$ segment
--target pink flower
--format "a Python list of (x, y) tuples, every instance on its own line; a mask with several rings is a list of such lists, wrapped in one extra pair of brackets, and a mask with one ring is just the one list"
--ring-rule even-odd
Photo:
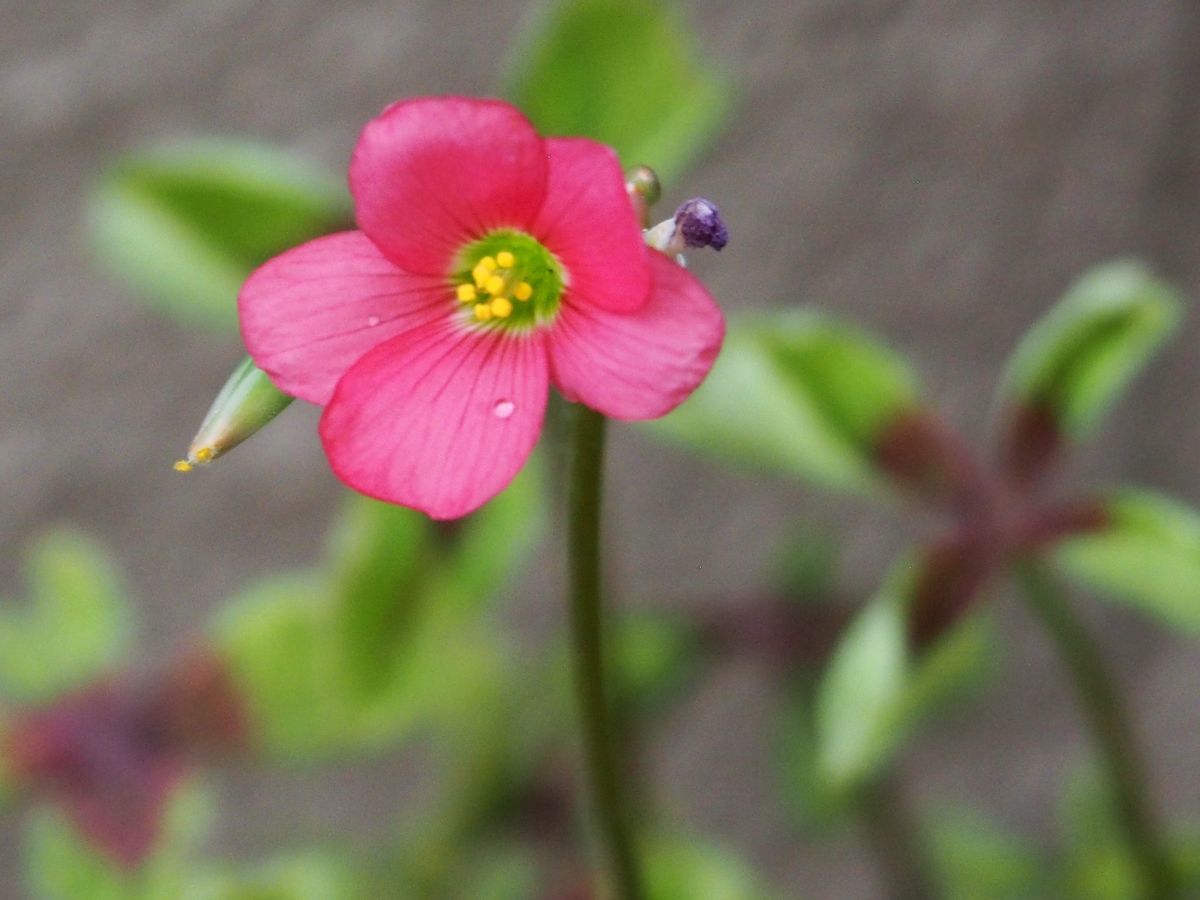
[(587, 139), (542, 139), (517, 109), (499, 101), (449, 97), (416, 99), (394, 104), (365, 127), (352, 157), (349, 178), (360, 230), (320, 238), (274, 258), (251, 275), (238, 297), (242, 331), (251, 356), (282, 390), (325, 407), (319, 432), (333, 472), (355, 490), (445, 519), (466, 515), (502, 490), (518, 472), (539, 437), (550, 383), (567, 397), (619, 420), (661, 417), (683, 401), (707, 375), (723, 340), (724, 320), (707, 290), (676, 262), (646, 246), (614, 151)]

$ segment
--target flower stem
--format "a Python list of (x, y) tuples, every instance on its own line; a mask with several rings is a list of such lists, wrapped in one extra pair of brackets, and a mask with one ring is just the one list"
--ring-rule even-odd
[(875, 783), (869, 785), (862, 799), (862, 824), (869, 848), (875, 857), (887, 896), (893, 900), (925, 900), (936, 895), (925, 871), (918, 824), (907, 804), (896, 771), (888, 771), (883, 773)]
[(1136, 749), (1132, 729), (1112, 675), (1105, 666), (1101, 650), (1074, 614), (1050, 572), (1039, 561), (1028, 559), (1016, 565), (1016, 573), (1028, 606), (1052, 638), (1071, 677), (1113, 792), (1118, 820), (1125, 833), (1133, 861), (1139, 871), (1146, 897), (1155, 899), (1174, 897), (1171, 873), (1163, 852), (1150, 806), (1147, 783)]
[(639, 900), (643, 896), (641, 878), (631, 839), (627, 811), (622, 793), (611, 713), (604, 681), (604, 662), (600, 546), (602, 482), (606, 419), (600, 414), (580, 405), (576, 410), (569, 506), (570, 626), (576, 691), (593, 816), (606, 859), (613, 891), (619, 900)]

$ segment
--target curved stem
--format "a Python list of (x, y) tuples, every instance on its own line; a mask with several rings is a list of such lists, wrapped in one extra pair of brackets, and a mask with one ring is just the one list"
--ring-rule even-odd
[(1038, 561), (1030, 559), (1017, 564), (1016, 572), (1028, 605), (1053, 640), (1071, 677), (1113, 792), (1117, 816), (1126, 836), (1133, 859), (1140, 872), (1147, 898), (1168, 898), (1173, 896), (1172, 878), (1157, 831), (1150, 805), (1147, 783), (1136, 749), (1132, 729), (1112, 676), (1104, 664), (1101, 650), (1076, 617), (1049, 571)]
[(576, 691), (592, 811), (608, 867), (612, 887), (618, 900), (638, 900), (643, 896), (640, 873), (633, 848), (620, 780), (610, 707), (604, 681), (603, 619), (602, 610), (600, 546), (602, 482), (606, 418), (582, 406), (576, 408), (569, 508), (570, 625)]

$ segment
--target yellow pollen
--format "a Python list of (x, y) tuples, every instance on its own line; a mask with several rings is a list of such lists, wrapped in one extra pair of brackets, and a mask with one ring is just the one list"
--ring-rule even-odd
[(187, 460), (182, 459), (177, 461), (173, 464), (173, 469), (178, 472), (188, 472), (192, 471), (193, 467)]
[(514, 290), (514, 295), (517, 300), (522, 301), (526, 301), (530, 299), (533, 293), (532, 286), (526, 282), (520, 282)]
[(474, 306), (474, 316), (479, 321), (488, 321), (492, 316), (492, 310), (488, 304), (481, 303)]
[(459, 301), (464, 302), (470, 302), (476, 299), (477, 294), (475, 286), (468, 284), (459, 284), (456, 289), (456, 294)]
[(498, 318), (506, 318), (511, 315), (513, 308), (511, 301), (504, 297), (497, 297), (490, 302), (490, 310), (493, 315)]
[(495, 258), (489, 255), (484, 257), (480, 260), (479, 265), (489, 272), (494, 271), (497, 267), (497, 262)]
[(505, 279), (497, 275), (492, 275), (487, 280), (484, 286), (485, 291), (494, 296), (501, 294), (504, 290), (505, 286)]
[(209, 463), (214, 457), (214, 451), (208, 447), (201, 447), (195, 451), (194, 456), (197, 461), (201, 463)]
[(472, 271), (472, 276), (476, 287), (482, 289), (489, 276), (489, 271), (481, 265), (476, 265)]
[(508, 269), (513, 267), (515, 263), (515, 257), (510, 251), (501, 251), (496, 256), (496, 262), (500, 268)]

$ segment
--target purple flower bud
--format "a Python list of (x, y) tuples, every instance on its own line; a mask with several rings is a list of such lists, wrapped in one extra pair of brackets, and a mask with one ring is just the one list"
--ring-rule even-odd
[(711, 247), (719, 252), (728, 242), (728, 231), (715, 204), (703, 198), (693, 198), (683, 203), (676, 211), (674, 221), (687, 247), (695, 248)]

